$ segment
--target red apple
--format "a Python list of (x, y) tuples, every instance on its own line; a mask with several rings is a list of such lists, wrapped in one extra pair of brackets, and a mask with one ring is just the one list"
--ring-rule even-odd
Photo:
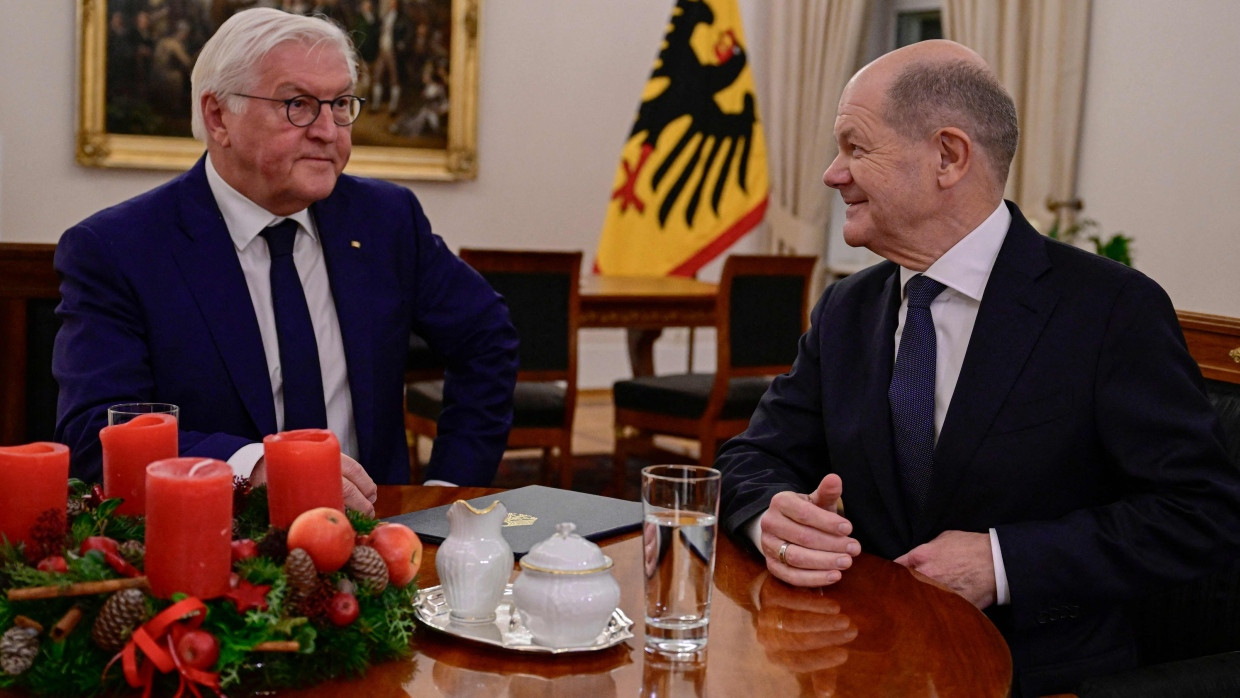
[(354, 547), (355, 532), (347, 517), (342, 511), (328, 507), (320, 507), (303, 512), (293, 522), (288, 530), (287, 543), (288, 549), (302, 548), (309, 554), (317, 570), (322, 573), (336, 572), (347, 563)]
[(360, 613), (360, 608), (356, 597), (351, 593), (341, 591), (334, 594), (327, 608), (327, 616), (334, 625), (343, 627), (355, 621)]
[(178, 658), (182, 664), (195, 669), (205, 670), (213, 666), (219, 656), (219, 644), (216, 638), (208, 632), (200, 629), (193, 629), (180, 634), (180, 637), (174, 640)]
[(45, 572), (66, 573), (68, 570), (66, 561), (63, 556), (55, 555), (44, 558), (36, 566), (37, 570)]
[(416, 533), (406, 526), (399, 524), (384, 523), (377, 526), (371, 534), (369, 544), (380, 554), (388, 568), (390, 582), (399, 587), (405, 587), (415, 578), (420, 566), (423, 546)]

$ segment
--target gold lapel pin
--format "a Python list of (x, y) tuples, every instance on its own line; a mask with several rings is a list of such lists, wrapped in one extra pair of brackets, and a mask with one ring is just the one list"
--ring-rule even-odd
[(358, 241), (354, 240), (350, 243), (352, 248), (360, 249), (362, 244)]

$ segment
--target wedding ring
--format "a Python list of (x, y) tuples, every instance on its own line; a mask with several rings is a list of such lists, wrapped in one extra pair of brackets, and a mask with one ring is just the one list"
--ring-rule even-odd
[(781, 564), (788, 565), (786, 558), (786, 552), (791, 542), (785, 542), (779, 547), (777, 556)]

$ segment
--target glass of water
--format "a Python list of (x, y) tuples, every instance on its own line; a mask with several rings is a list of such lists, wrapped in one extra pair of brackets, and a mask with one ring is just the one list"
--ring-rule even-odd
[(642, 469), (643, 536), (645, 593), (646, 651), (674, 659), (696, 659), (707, 645), (720, 487), (720, 472), (711, 468), (683, 465), (655, 465)]

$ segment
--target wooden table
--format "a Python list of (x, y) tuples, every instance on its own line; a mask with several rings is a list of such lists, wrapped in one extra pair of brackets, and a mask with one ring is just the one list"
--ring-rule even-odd
[[(863, 553), (841, 583), (825, 589), (795, 589), (769, 577), (763, 566), (724, 536), (719, 538), (709, 646), (705, 662), (681, 666), (645, 657), (639, 534), (633, 533), (605, 543), (604, 549), (615, 561), (614, 573), (622, 588), (620, 607), (635, 621), (634, 638), (608, 650), (572, 655), (527, 655), (474, 644), (421, 628), (412, 660), (379, 665), (360, 681), (342, 681), (281, 695), (324, 698), (347, 695), (387, 698), (398, 696), (661, 696), (927, 696), (977, 698), (1008, 695), (1012, 665), (1006, 644), (992, 624), (963, 598), (917, 579), (907, 569)], [(377, 510), (384, 516), (483, 495), (494, 490), (381, 486)], [(429, 546), (418, 581), (426, 587), (438, 583), (434, 569), (434, 547)]]
[(628, 330), (629, 356), (634, 376), (654, 375), (653, 344), (665, 327), (706, 327), (715, 326), (716, 284), (682, 277), (636, 277), (587, 275), (582, 277), (581, 288), (579, 326), (583, 328), (624, 328)]
[[(987, 698), (1007, 696), (1012, 675), (1008, 647), (993, 625), (965, 599), (920, 580), (903, 567), (863, 553), (840, 583), (824, 589), (795, 589), (768, 576), (763, 566), (724, 536), (719, 537), (709, 643), (704, 662), (670, 663), (645, 656), (639, 534), (632, 533), (604, 543), (604, 551), (615, 560), (614, 573), (622, 589), (620, 608), (635, 621), (633, 638), (606, 650), (568, 655), (531, 655), (480, 645), (419, 627), (412, 659), (377, 665), (363, 679), (332, 681), (309, 689), (281, 691), (279, 695), (298, 698), (478, 696), (607, 698), (613, 696), (786, 696)], [(498, 490), (409, 486), (381, 486), (376, 509), (382, 517), (485, 495)], [(423, 587), (437, 584), (433, 546), (428, 546), (418, 580)], [(0, 691), (0, 697), (12, 698), (18, 694)]]

